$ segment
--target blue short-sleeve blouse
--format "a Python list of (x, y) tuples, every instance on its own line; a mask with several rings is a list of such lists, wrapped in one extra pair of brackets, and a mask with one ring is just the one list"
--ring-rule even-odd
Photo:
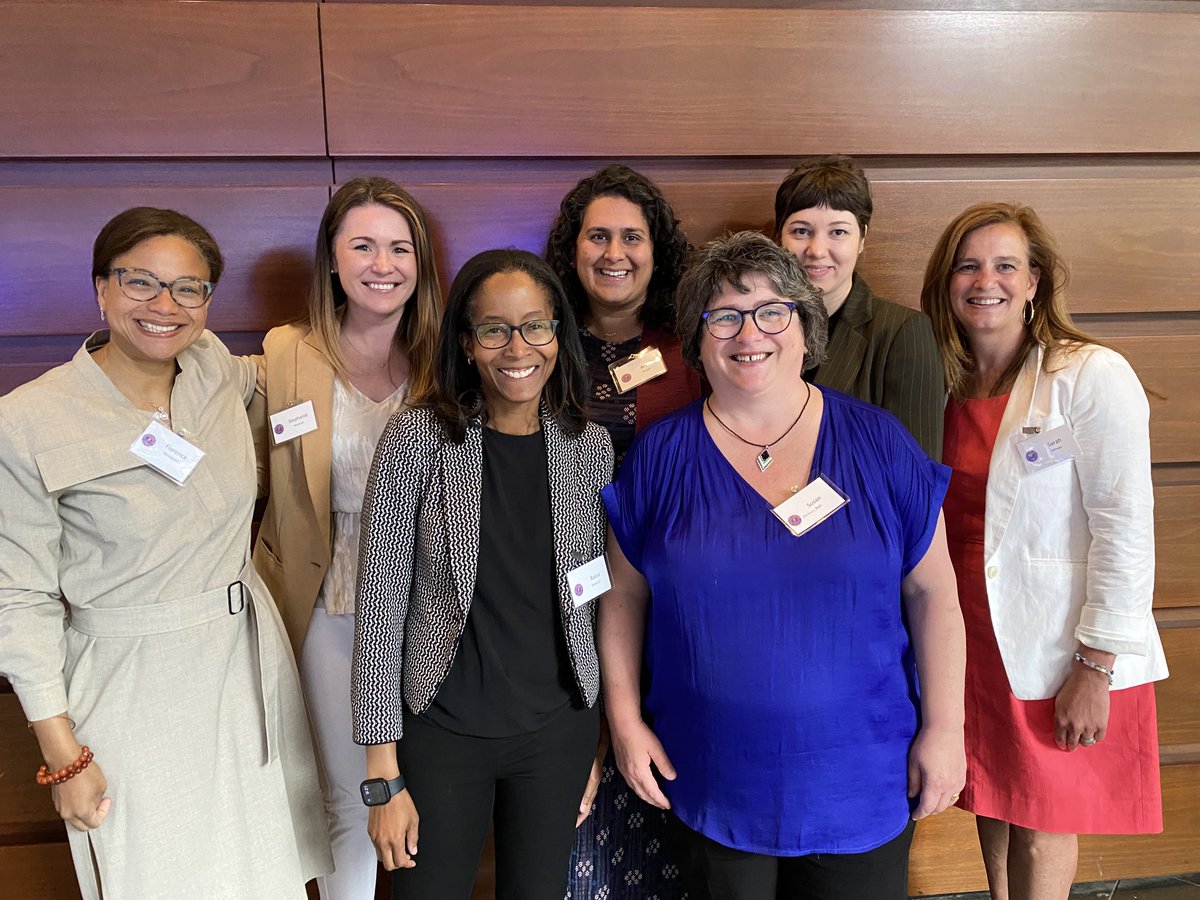
[(727, 847), (774, 855), (865, 852), (900, 834), (911, 812), (906, 794), (907, 752), (918, 726), (918, 688), (900, 594), (901, 579), (922, 559), (932, 539), (950, 471), (928, 457), (891, 413), (825, 388), (825, 402), (813, 467), (849, 496), (850, 502), (812, 530), (797, 538), (772, 514), (770, 505), (734, 470), (710, 439), (698, 401), (650, 427), (634, 444), (615, 483), (603, 489), (603, 499), (622, 551), (651, 587), (645, 649), (647, 715), (679, 775), (662, 786), (682, 822)]

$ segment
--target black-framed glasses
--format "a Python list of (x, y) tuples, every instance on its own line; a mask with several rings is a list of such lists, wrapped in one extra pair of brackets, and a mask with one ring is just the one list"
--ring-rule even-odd
[(520, 325), (512, 325), (505, 323), (486, 323), (467, 327), (481, 347), (488, 349), (501, 349), (510, 343), (514, 331), (519, 331), (524, 341), (531, 346), (543, 346), (553, 341), (559, 324), (559, 320), (543, 319), (526, 322)]
[(742, 310), (730, 307), (713, 309), (701, 313), (710, 334), (715, 338), (722, 340), (733, 339), (741, 332), (746, 316), (751, 316), (759, 330), (765, 334), (775, 334), (784, 331), (789, 325), (797, 304), (791, 301), (770, 301), (759, 305), (750, 310)]
[(191, 308), (202, 307), (210, 298), (215, 287), (212, 282), (192, 277), (182, 277), (168, 283), (161, 280), (154, 274), (144, 269), (116, 267), (108, 269), (108, 274), (115, 275), (124, 295), (135, 302), (148, 302), (159, 296), (164, 289), (168, 291), (175, 303), (182, 307)]

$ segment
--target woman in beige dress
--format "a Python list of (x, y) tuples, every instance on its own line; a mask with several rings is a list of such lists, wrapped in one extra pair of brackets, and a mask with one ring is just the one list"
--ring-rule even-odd
[(100, 313), (110, 327), (91, 336), (70, 361), (0, 399), (0, 674), (10, 679), (38, 741), (55, 806), (65, 821), (83, 897), (91, 898), (305, 898), (305, 881), (332, 867), (316, 772), (294, 661), (271, 597), (249, 563), (250, 527), (255, 491), (254, 454), (244, 409), (254, 390), (254, 366), (233, 357), (205, 325), (208, 303), (224, 264), (215, 242), (199, 224), (173, 211), (138, 207), (119, 214), (102, 229), (94, 245), (93, 276)]

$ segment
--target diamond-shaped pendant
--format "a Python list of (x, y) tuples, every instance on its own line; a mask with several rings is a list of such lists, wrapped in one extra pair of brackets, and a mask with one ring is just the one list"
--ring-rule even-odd
[(761, 453), (756, 458), (756, 462), (760, 471), (765, 472), (774, 461), (769, 452), (769, 448), (764, 447)]

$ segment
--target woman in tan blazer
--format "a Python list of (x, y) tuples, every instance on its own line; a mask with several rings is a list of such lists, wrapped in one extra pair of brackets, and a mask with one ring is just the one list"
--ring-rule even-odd
[(319, 882), (323, 900), (368, 900), (374, 896), (376, 855), (367, 833), (367, 810), (359, 796), (364, 752), (351, 741), (349, 691), (359, 519), (366, 479), (377, 441), (390, 416), (404, 407), (407, 395), (424, 393), (431, 382), (441, 297), (425, 214), (415, 199), (393, 182), (372, 176), (348, 181), (331, 197), (318, 230), (306, 321), (274, 329), (265, 337), (251, 417), (257, 439), (260, 487), (270, 492), (254, 552), (253, 562), (276, 597), (300, 665), (302, 681), (326, 775), (326, 803), (334, 849), (335, 873)]

